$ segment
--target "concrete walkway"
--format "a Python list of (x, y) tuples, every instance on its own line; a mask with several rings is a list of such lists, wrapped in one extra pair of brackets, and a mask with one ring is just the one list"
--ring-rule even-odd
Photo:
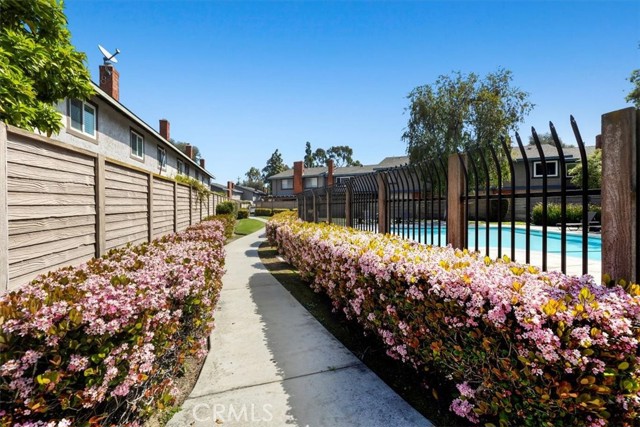
[(197, 426), (301, 426), (317, 427), (364, 426), (370, 427), (433, 426), (430, 422), (412, 408), (326, 330), (277, 282), (260, 261), (257, 250), (264, 237), (261, 231), (237, 240), (227, 245), (226, 274), (219, 304), (216, 310), (216, 327), (211, 337), (211, 349), (197, 384), (180, 411), (167, 424), (172, 427)]

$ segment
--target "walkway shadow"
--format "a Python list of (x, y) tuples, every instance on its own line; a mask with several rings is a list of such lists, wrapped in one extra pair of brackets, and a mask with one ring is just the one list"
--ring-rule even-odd
[[(269, 273), (254, 273), (248, 282), (251, 298), (259, 316), (265, 342), (279, 376), (283, 378), (281, 385), (287, 396), (286, 424), (280, 425), (316, 426), (362, 426), (373, 427), (430, 425), (422, 422), (423, 418), (370, 371), (347, 349), (340, 343)], [(256, 261), (257, 251), (246, 251), (250, 261)], [(265, 269), (259, 258), (252, 266)]]

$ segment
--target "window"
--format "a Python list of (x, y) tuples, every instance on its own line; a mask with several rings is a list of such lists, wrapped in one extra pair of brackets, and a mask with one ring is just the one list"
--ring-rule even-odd
[(349, 176), (345, 176), (343, 177), (336, 177), (336, 181), (334, 181), (338, 184), (343, 184), (350, 180), (353, 177)]
[(293, 189), (293, 179), (284, 179), (282, 180), (281, 181), (281, 187), (284, 191), (285, 190)]
[(70, 100), (69, 109), (70, 124), (72, 128), (76, 130), (92, 137), (96, 137), (96, 108), (92, 105), (79, 100)]
[(185, 164), (184, 173), (186, 176), (190, 176), (190, 168), (189, 164)]
[(177, 170), (178, 174), (184, 174), (185, 166), (184, 167), (184, 162), (180, 160), (177, 160)]
[(308, 177), (310, 178), (305, 178), (304, 183), (304, 188), (317, 188), (318, 186), (318, 178), (316, 177)]
[(144, 153), (144, 140), (143, 136), (132, 130), (130, 136), (131, 155), (136, 158), (143, 159)]
[(166, 150), (162, 147), (158, 145), (157, 148), (157, 159), (160, 171), (161, 170), (166, 172), (167, 166)]
[[(558, 177), (558, 162), (554, 160), (554, 161), (546, 161), (547, 175), (549, 177)], [(544, 176), (543, 165), (541, 161), (536, 161), (538, 162), (533, 162), (533, 178), (540, 178)]]

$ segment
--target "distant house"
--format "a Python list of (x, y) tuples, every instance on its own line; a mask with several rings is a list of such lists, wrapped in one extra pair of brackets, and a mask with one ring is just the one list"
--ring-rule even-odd
[[(545, 157), (547, 172), (547, 185), (549, 190), (559, 189), (561, 186), (561, 178), (560, 174), (561, 166), (557, 148), (548, 144), (542, 144), (542, 150)], [(541, 189), (543, 184), (544, 169), (542, 160), (535, 145), (528, 145), (524, 147), (529, 167), (530, 185), (532, 189)], [(512, 153), (514, 164), (516, 191), (523, 191), (526, 187), (526, 171), (524, 158), (519, 149), (514, 149)], [(566, 174), (569, 179), (568, 173), (580, 160), (580, 152), (578, 147), (567, 147), (563, 149), (566, 166)], [(596, 150), (595, 146), (585, 146), (587, 157)], [(505, 185), (510, 186), (509, 181)], [(570, 188), (572, 184), (568, 182)]]
[(110, 159), (162, 176), (172, 177), (178, 174), (183, 174), (194, 178), (208, 185), (213, 175), (205, 169), (205, 161), (195, 162), (189, 145), (185, 154), (170, 143), (170, 124), (166, 119), (159, 120), (159, 132), (154, 129), (119, 102), (119, 73), (112, 65), (101, 65), (100, 70), (100, 85), (93, 84), (96, 93), (88, 100), (66, 99), (57, 104), (57, 109), (62, 115), (63, 130), (52, 138), (105, 156)]
[(260, 201), (266, 194), (264, 191), (258, 190), (254, 188), (240, 185), (235, 185), (234, 190), (241, 191), (240, 200), (244, 201), (248, 201), (254, 203)]
[(288, 170), (272, 176), (268, 179), (271, 186), (271, 195), (275, 197), (283, 197), (292, 196), (306, 190), (324, 188), (334, 184), (345, 182), (354, 177), (372, 173), (378, 170), (386, 169), (402, 165), (408, 163), (409, 158), (406, 156), (399, 156), (397, 157), (388, 157), (384, 159), (378, 164), (372, 165), (341, 167), (334, 168), (332, 161), (329, 161), (327, 166), (321, 167), (304, 168), (303, 162), (296, 162), (293, 169)]

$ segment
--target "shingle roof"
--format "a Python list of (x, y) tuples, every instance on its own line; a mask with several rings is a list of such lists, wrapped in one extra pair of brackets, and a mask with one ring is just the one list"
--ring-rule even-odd
[(393, 157), (387, 157), (382, 160), (379, 164), (373, 166), (375, 170), (394, 167), (403, 165), (409, 163), (409, 156), (395, 156)]
[[(371, 173), (377, 170), (391, 168), (397, 166), (403, 165), (409, 162), (409, 156), (396, 156), (394, 157), (385, 157), (380, 163), (372, 165), (337, 167), (334, 170), (334, 176), (351, 176)], [(311, 168), (304, 168), (303, 177), (308, 177), (325, 176), (328, 171), (327, 167), (315, 167)], [(291, 178), (295, 175), (293, 169), (288, 170), (269, 177), (269, 180), (274, 179), (282, 179)]]
[[(549, 144), (542, 144), (541, 148), (546, 160), (556, 159), (560, 158), (556, 147)], [(563, 150), (564, 158), (570, 160), (576, 160), (580, 159), (580, 152), (578, 147), (565, 147)], [(524, 147), (528, 160), (540, 160), (540, 155), (535, 145), (528, 145)], [(523, 160), (523, 157), (519, 148), (517, 147), (512, 147), (512, 159), (517, 162)], [(595, 151), (595, 146), (586, 146), (585, 149), (587, 155), (589, 155)]]

